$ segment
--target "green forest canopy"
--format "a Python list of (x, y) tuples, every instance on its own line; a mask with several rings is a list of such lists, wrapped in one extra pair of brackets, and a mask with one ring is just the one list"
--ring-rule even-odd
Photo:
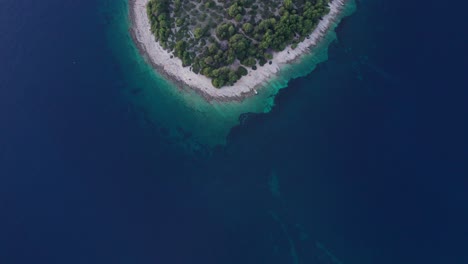
[(246, 68), (256, 69), (257, 65), (262, 66), (270, 60), (274, 51), (283, 51), (289, 44), (294, 48), (308, 36), (317, 26), (321, 18), (329, 12), (328, 0), (191, 0), (150, 0), (147, 7), (147, 13), (151, 22), (151, 30), (155, 37), (162, 47), (181, 59), (184, 67), (190, 66), (193, 72), (202, 74), (212, 79), (212, 84), (218, 88), (228, 85), (232, 85), (248, 72)]

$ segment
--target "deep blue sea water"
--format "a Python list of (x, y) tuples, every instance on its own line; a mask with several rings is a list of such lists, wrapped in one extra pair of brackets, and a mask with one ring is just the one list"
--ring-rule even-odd
[(337, 40), (329, 46), (328, 59), (307, 76), (290, 81), (288, 88), (280, 90), (270, 113), (243, 115), (241, 124), (231, 129), (224, 146), (208, 147), (195, 153), (179, 146), (165, 127), (134, 103), (128, 95), (139, 93), (139, 76), (128, 76), (129, 65), (124, 65), (109, 37), (115, 23), (114, 8), (125, 8), (126, 1), (92, 0), (88, 1), (52, 0), (43, 3), (20, 0), (2, 0), (0, 4), (0, 263), (336, 263), (382, 264), (407, 263), (468, 263), (468, 97), (466, 37), (463, 8), (454, 8), (454, 3), (393, 1), (356, 1), (356, 12), (343, 20), (336, 30)]

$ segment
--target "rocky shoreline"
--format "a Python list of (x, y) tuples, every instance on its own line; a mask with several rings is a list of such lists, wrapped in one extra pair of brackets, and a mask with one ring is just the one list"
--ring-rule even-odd
[(152, 65), (158, 72), (176, 83), (178, 87), (182, 88), (189, 87), (197, 92), (209, 101), (241, 101), (247, 97), (254, 95), (256, 91), (261, 89), (265, 82), (277, 75), (280, 71), (282, 66), (291, 62), (297, 59), (302, 55), (308, 53), (312, 47), (316, 46), (325, 35), (339, 15), (344, 5), (346, 0), (332, 0), (330, 4), (330, 12), (324, 16), (312, 34), (294, 49), (288, 47), (284, 50), (274, 54), (271, 65), (268, 63), (256, 70), (248, 69), (248, 75), (243, 77), (232, 86), (223, 87), (219, 89), (214, 87), (208, 77), (192, 72), (189, 67), (183, 67), (181, 60), (172, 55), (161, 47), (155, 39), (150, 29), (150, 22), (146, 10), (146, 6), (149, 0), (129, 0), (129, 12), (131, 23), (130, 33), (140, 52)]

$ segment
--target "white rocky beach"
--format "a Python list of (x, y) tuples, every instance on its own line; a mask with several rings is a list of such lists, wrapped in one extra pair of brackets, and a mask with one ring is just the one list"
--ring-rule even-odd
[(180, 85), (185, 85), (194, 89), (208, 99), (222, 101), (241, 100), (248, 96), (254, 95), (256, 90), (261, 91), (262, 84), (266, 81), (279, 73), (282, 66), (291, 62), (306, 53), (310, 52), (311, 48), (317, 45), (327, 32), (336, 19), (338, 18), (346, 0), (332, 0), (329, 5), (331, 10), (327, 15), (323, 17), (314, 32), (294, 49), (289, 46), (283, 51), (274, 53), (271, 65), (268, 63), (256, 70), (248, 69), (248, 75), (243, 77), (232, 86), (228, 86), (220, 88), (215, 88), (208, 77), (192, 72), (189, 67), (182, 67), (182, 61), (171, 54), (162, 48), (155, 39), (150, 29), (150, 21), (147, 15), (146, 7), (149, 0), (129, 0), (130, 7), (131, 27), (131, 32), (133, 37), (141, 52), (158, 71), (174, 80)]

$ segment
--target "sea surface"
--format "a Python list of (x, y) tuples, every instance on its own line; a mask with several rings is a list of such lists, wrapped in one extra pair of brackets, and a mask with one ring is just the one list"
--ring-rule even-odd
[(0, 0), (0, 264), (58, 263), (215, 264), (261, 263), (276, 264), (363, 264), (468, 263), (468, 65), (465, 8), (454, 3), (369, 0), (357, 0), (348, 4), (340, 23), (312, 53), (285, 70), (256, 96), (241, 103), (208, 103), (190, 90), (180, 90), (153, 71), (141, 56), (130, 38), (127, 0), (49, 0), (45, 2), (21, 0)]

